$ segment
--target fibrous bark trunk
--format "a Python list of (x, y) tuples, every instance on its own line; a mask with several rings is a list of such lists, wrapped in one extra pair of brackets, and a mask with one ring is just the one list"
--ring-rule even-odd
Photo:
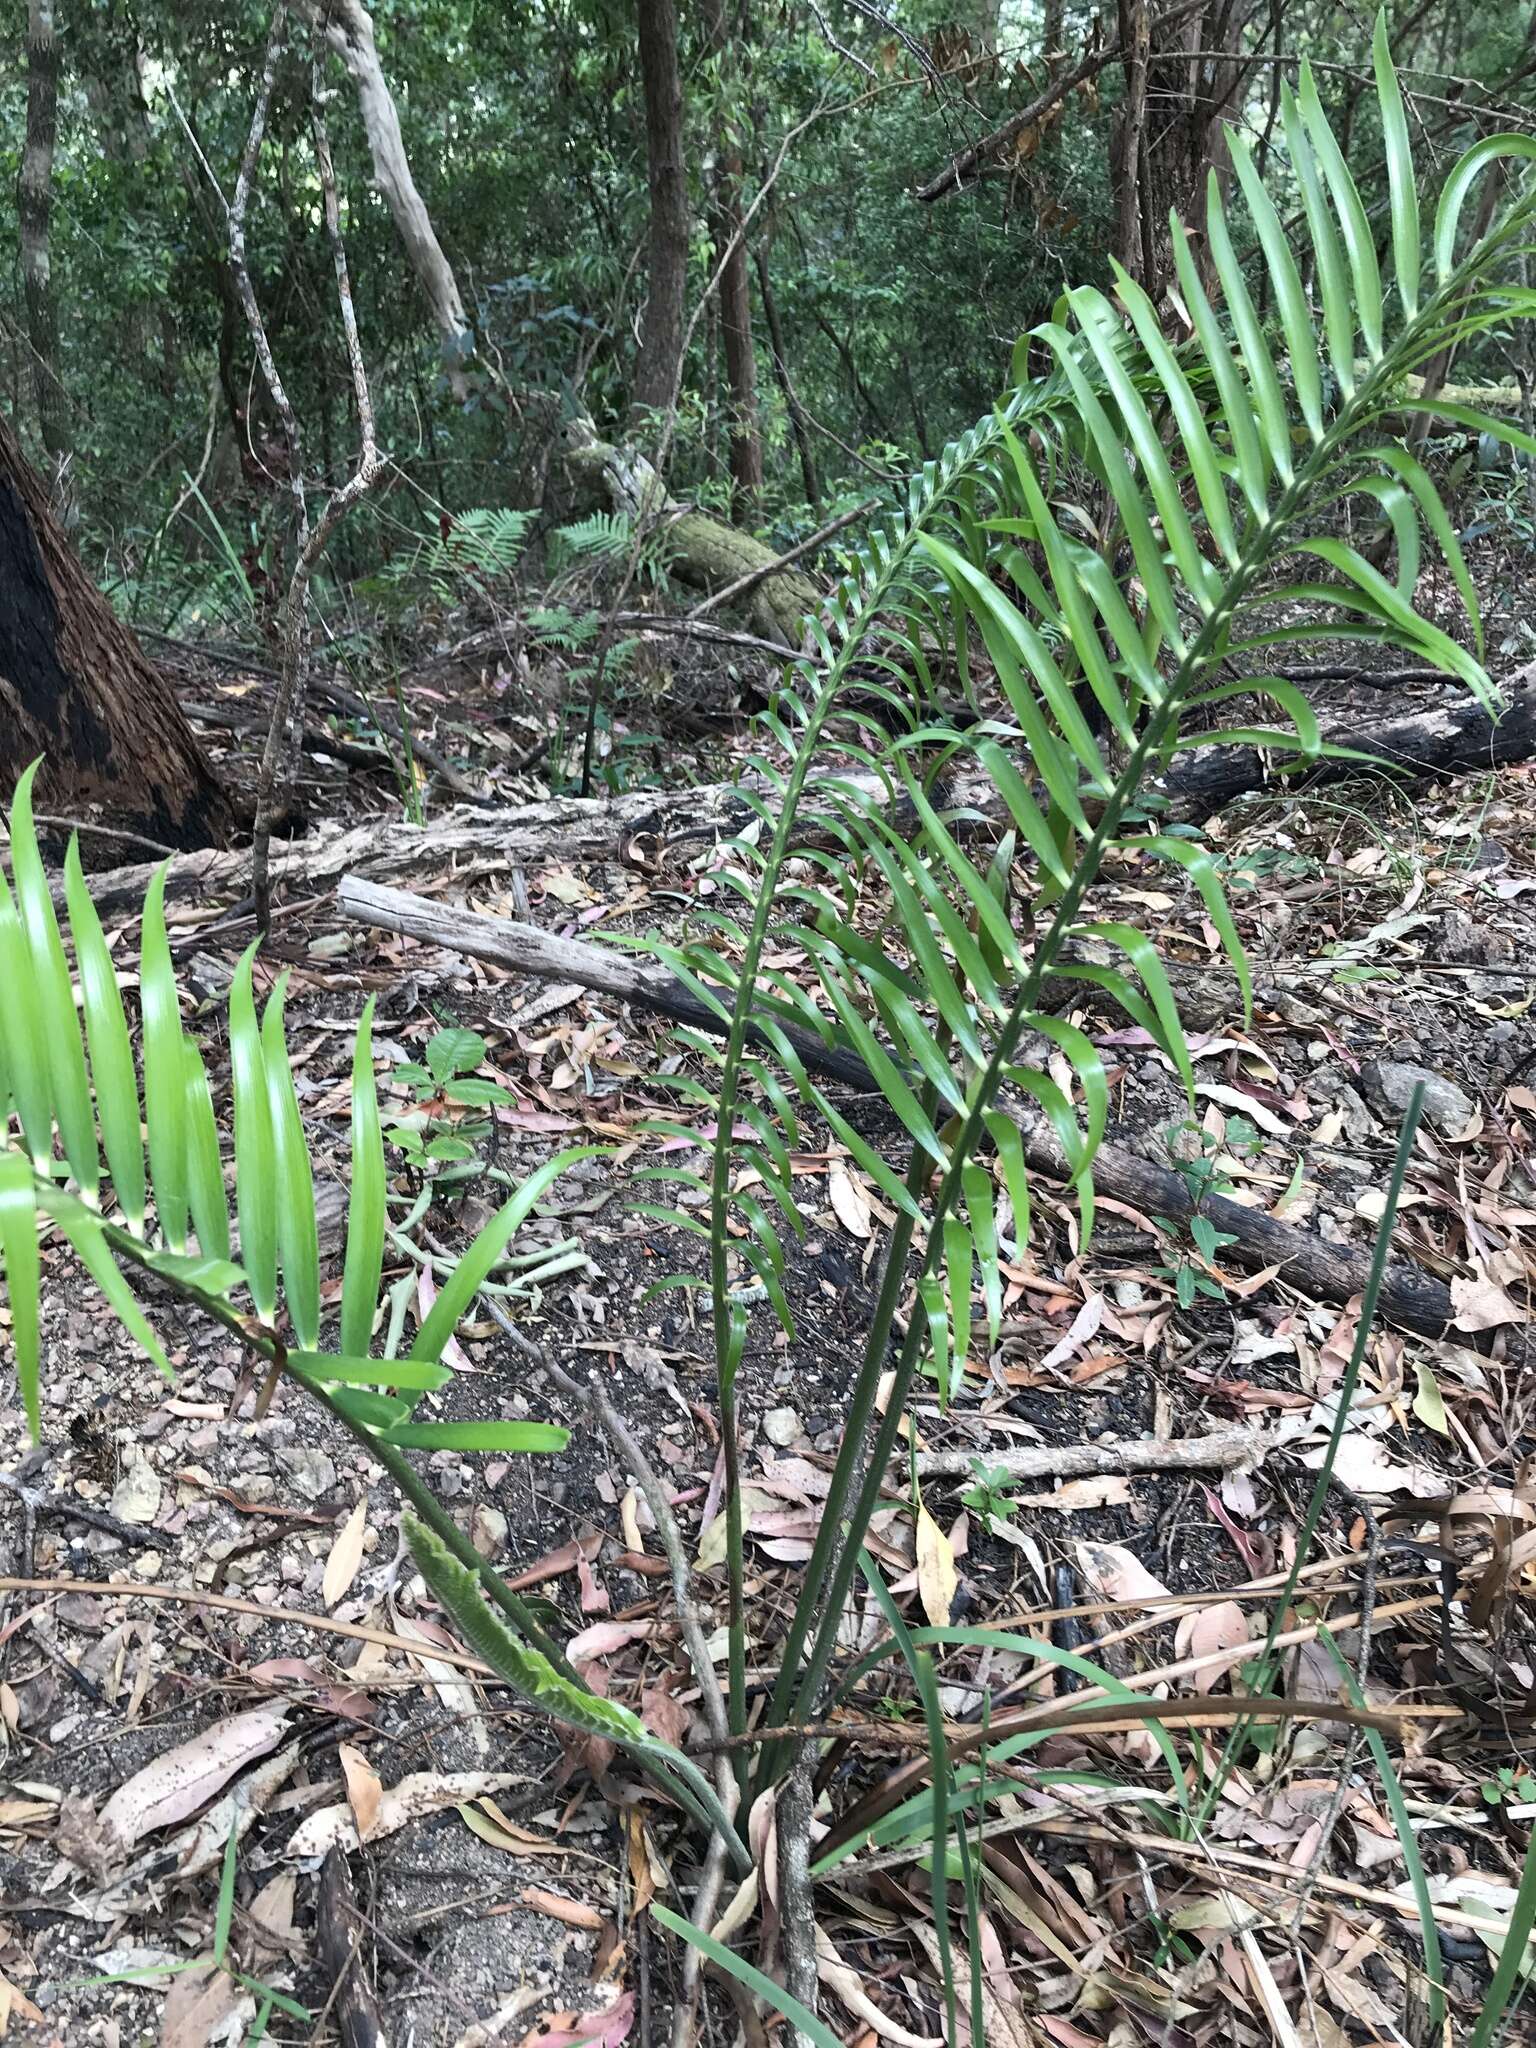
[(373, 22), (361, 0), (328, 0), (322, 17), (329, 48), (341, 58), (354, 87), (371, 154), (375, 181), (389, 208), (413, 270), (426, 297), (439, 340), (450, 385), (460, 397), (467, 391), (466, 365), (473, 352), (473, 334), (455, 276), (417, 186), (406, 153), (396, 104), (377, 52)]
[(101, 803), (116, 819), (164, 843), (185, 847), (223, 843), (232, 819), (224, 796), (166, 680), (153, 667), (82, 568), (50, 508), (43, 483), (25, 459), (8, 421), (0, 414), (0, 777), (7, 792), (30, 760), (44, 755), (43, 784), (55, 806)]
[(58, 46), (55, 39), (52, 0), (29, 0), (26, 45), (28, 86), (25, 142), (18, 183), (19, 238), (32, 384), (43, 444), (54, 470), (53, 483), (58, 491), (71, 446), (68, 405), (59, 374), (57, 307), (52, 283), (50, 245), (53, 164), (57, 129)]
[(648, 286), (632, 400), (636, 407), (659, 411), (674, 404), (681, 382), (689, 233), (689, 210), (683, 140), (683, 106), (675, 0), (638, 0), (638, 41), (646, 114), (646, 140), (650, 210), (648, 230)]
[[(729, 463), (733, 486), (733, 509), (738, 517), (750, 516), (762, 492), (764, 478), (753, 337), (749, 264), (741, 192), (744, 168), (741, 145), (732, 113), (726, 110), (717, 126), (717, 154), (712, 181), (711, 228), (720, 275), (718, 288), (722, 341), (730, 403)], [(711, 52), (723, 60), (732, 53), (732, 29), (722, 0), (706, 0)]]

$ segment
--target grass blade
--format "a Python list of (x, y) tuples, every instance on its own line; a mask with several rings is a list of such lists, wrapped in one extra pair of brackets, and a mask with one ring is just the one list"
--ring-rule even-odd
[(150, 884), (142, 921), (140, 965), (140, 999), (143, 1043), (144, 1103), (151, 1179), (161, 1234), (174, 1252), (186, 1249), (188, 1209), (186, 1072), (182, 1022), (164, 915), (165, 864), (161, 864)]
[(35, 1444), (40, 1438), (40, 1345), (39, 1322), (40, 1271), (33, 1172), (29, 1162), (17, 1151), (0, 1152), (0, 1245), (11, 1312), (16, 1368), (31, 1437)]
[(281, 1252), (284, 1296), (293, 1331), (301, 1348), (314, 1350), (319, 1338), (319, 1264), (313, 1176), (286, 1043), (283, 1014), (289, 977), (281, 976), (266, 1006), (260, 1031), (270, 1114), (277, 1195), (277, 1236)]
[(373, 997), (368, 998), (353, 1046), (351, 1124), (351, 1185), (341, 1307), (341, 1351), (356, 1358), (368, 1354), (381, 1281), (386, 1221), (386, 1188), (385, 1163), (372, 1052)]
[(137, 1078), (123, 1003), (109, 949), (81, 867), (77, 838), (71, 835), (64, 868), (66, 899), (80, 987), (96, 1107), (108, 1169), (116, 1200), (134, 1234), (143, 1234), (147, 1190)]
[(270, 1324), (276, 1309), (277, 1242), (275, 1144), (263, 1046), (256, 1016), (252, 981), (253, 961), (258, 942), (254, 940), (239, 962), (229, 996), (229, 1031), (234, 1117), (234, 1148), (241, 1259), (259, 1317)]
[(52, 1082), (52, 1104), (65, 1154), (77, 1184), (94, 1201), (99, 1181), (96, 1123), (87, 1076), (84, 1045), (67, 962), (33, 824), (30, 789), (38, 766), (34, 762), (22, 775), (15, 790), (10, 816), (12, 866), (17, 905), (29, 952), (45, 1057)]

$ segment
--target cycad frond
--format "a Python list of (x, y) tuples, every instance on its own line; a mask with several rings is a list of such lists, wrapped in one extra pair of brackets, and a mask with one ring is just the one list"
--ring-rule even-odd
[[(713, 937), (668, 955), (694, 984), (723, 990), (731, 1025), (716, 1077), (711, 1282), (722, 1385), (730, 1346), (731, 1246), (755, 1272), (778, 1274), (777, 1234), (760, 1233), (736, 1186), (751, 1027), (761, 1021), (764, 957), (798, 947), (814, 973), (815, 997), (779, 987), (802, 1027), (859, 1054), (912, 1141), (905, 1172), (864, 1135), (843, 1103), (780, 1045), (781, 1062), (804, 1103), (839, 1137), (896, 1210), (887, 1269), (832, 1491), (844, 1511), (824, 1518), (769, 1718), (808, 1709), (820, 1684), (856, 1559), (838, 1529), (861, 1529), (882, 1480), (912, 1376), (926, 1358), (946, 1389), (963, 1365), (978, 1263), (989, 1322), (996, 1318), (995, 1264), (1006, 1202), (1015, 1238), (1028, 1233), (1027, 1176), (1009, 1101), (1030, 1096), (1053, 1130), (1091, 1226), (1091, 1162), (1106, 1120), (1102, 1065), (1086, 1035), (1041, 1010), (1045, 976), (1060, 972), (1092, 984), (1153, 1037), (1192, 1092), (1191, 1060), (1166, 970), (1144, 934), (1090, 914), (1089, 897), (1106, 857), (1167, 858), (1196, 886), (1247, 999), (1247, 967), (1214, 864), (1186, 839), (1124, 830), (1142, 785), (1234, 693), (1263, 694), (1289, 727), (1262, 728), (1263, 743), (1316, 753), (1317, 723), (1292, 687), (1260, 672), (1266, 649), (1345, 633), (1401, 648), (1491, 700), (1471, 579), (1431, 478), (1390, 425), (1416, 409), (1517, 438), (1474, 414), (1411, 394), (1407, 376), (1451, 340), (1531, 310), (1534, 296), (1505, 273), (1536, 221), (1528, 180), (1494, 224), (1466, 241), (1467, 198), (1498, 159), (1536, 157), (1530, 137), (1490, 137), (1451, 171), (1435, 213), (1428, 274), (1402, 100), (1378, 25), (1376, 59), (1390, 193), (1392, 263), (1383, 268), (1356, 188), (1306, 67), (1282, 101), (1285, 140), (1315, 258), (1313, 298), (1241, 136), (1229, 137), (1245, 232), (1236, 235), (1214, 176), (1207, 197), (1204, 270), (1175, 219), (1174, 260), (1195, 338), (1175, 349), (1141, 288), (1117, 269), (1114, 295), (1075, 289), (1032, 338), (1054, 364), (1050, 381), (1015, 394), (916, 481), (904, 516), (877, 537), (814, 629), (821, 665), (800, 664), (763, 723), (775, 829), (767, 848), (739, 849), (734, 882), (751, 915), (718, 919)], [(945, 806), (944, 775), (958, 763), (990, 787), (1015, 836), (1002, 858), (984, 859)], [(1441, 553), (1466, 604), (1472, 651), (1413, 609), (1423, 549)], [(984, 648), (1000, 705), (963, 731), (937, 708), (933, 662), (951, 659), (978, 711), (972, 650)], [(1388, 524), (1399, 555), (1395, 579), (1346, 539), (1338, 508), (1363, 492)], [(845, 849), (845, 874), (807, 883), (786, 869), (808, 819)], [(1086, 473), (1112, 516), (1105, 545), (1085, 545), (1085, 523), (1057, 501), (1066, 472)], [(871, 1421), (897, 1302), (914, 1277), (919, 1296), (878, 1428)], [(1270, 275), (1276, 331), (1263, 325), (1235, 248), (1254, 237)], [(834, 739), (863, 772), (863, 782), (813, 779)], [(748, 1146), (753, 1185), (783, 1177), (772, 1145)], [(1010, 871), (1028, 866), (1029, 926), (1015, 919)], [(864, 678), (879, 666), (878, 725)]]

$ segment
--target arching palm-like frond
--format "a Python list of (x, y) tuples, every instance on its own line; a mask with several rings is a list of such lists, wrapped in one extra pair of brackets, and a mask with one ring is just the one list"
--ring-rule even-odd
[[(1050, 1122), (1090, 1229), (1093, 1155), (1107, 1117), (1106, 1077), (1089, 1037), (1040, 1006), (1047, 974), (1092, 981), (1162, 1048), (1193, 1092), (1190, 1057), (1166, 969), (1142, 932), (1091, 913), (1091, 892), (1107, 858), (1166, 859), (1197, 889), (1247, 1001), (1247, 966), (1214, 864), (1190, 840), (1128, 826), (1146, 782), (1179, 748), (1202, 742), (1231, 697), (1267, 699), (1279, 722), (1220, 735), (1315, 755), (1319, 730), (1300, 693), (1265, 665), (1296, 641), (1349, 636), (1399, 647), (1490, 701), (1475, 594), (1452, 524), (1399, 423), (1416, 410), (1529, 446), (1517, 428), (1411, 392), (1409, 376), (1449, 344), (1533, 310), (1511, 262), (1536, 225), (1528, 181), (1483, 233), (1464, 231), (1469, 195), (1499, 160), (1536, 156), (1530, 137), (1489, 137), (1446, 180), (1425, 240), (1400, 94), (1380, 26), (1375, 55), (1390, 191), (1390, 259), (1379, 259), (1368, 215), (1305, 65), (1282, 103), (1285, 146), (1315, 260), (1310, 293), (1242, 136), (1229, 136), (1236, 194), (1279, 309), (1273, 334), (1260, 318), (1217, 179), (1209, 184), (1202, 263), (1181, 223), (1172, 222), (1176, 268), (1193, 339), (1176, 348), (1144, 291), (1117, 269), (1114, 295), (1076, 289), (1033, 337), (1053, 365), (1048, 382), (1018, 393), (917, 481), (903, 515), (877, 535), (763, 723), (759, 845), (738, 844), (723, 879), (745, 907), (664, 958), (720, 1010), (725, 1044), (690, 1038), (714, 1074), (679, 1084), (715, 1120), (707, 1228), (717, 1365), (728, 1428), (745, 1324), (732, 1250), (786, 1322), (781, 1233), (800, 1228), (787, 1161), (807, 1110), (835, 1132), (895, 1212), (884, 1277), (837, 1469), (768, 1716), (776, 1724), (814, 1706), (913, 1376), (925, 1366), (946, 1390), (969, 1347), (975, 1283), (995, 1335), (999, 1241), (1027, 1234), (1030, 1190), (1013, 1103), (1026, 1096)], [(861, 1057), (910, 1141), (903, 1171), (798, 1058), (788, 1025)], [(991, 858), (980, 858), (944, 794), (956, 770), (988, 786), (1011, 829)], [(1440, 552), (1467, 607), (1469, 647), (1417, 612), (1413, 599), (1424, 546)], [(1001, 709), (964, 729), (939, 710), (931, 675), (941, 659), (968, 685), (978, 651), (994, 676)], [(1351, 541), (1341, 508), (1362, 498), (1391, 531), (1396, 575)], [(919, 1299), (877, 1414), (896, 1309), (909, 1280)], [(798, 953), (814, 971), (810, 990), (765, 963)], [(1009, 895), (1017, 867), (1028, 865), (1031, 918), (1021, 920)], [(789, 858), (811, 822), (832, 852)], [(741, 1636), (739, 1517), (733, 1528), (734, 1626)], [(1068, 500), (1077, 479), (1104, 509), (1091, 520)]]

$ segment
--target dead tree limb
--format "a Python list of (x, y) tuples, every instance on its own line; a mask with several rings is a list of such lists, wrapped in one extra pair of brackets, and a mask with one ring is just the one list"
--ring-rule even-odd
[[(580, 940), (557, 938), (534, 927), (466, 911), (347, 875), (337, 891), (342, 918), (407, 933), (461, 953), (546, 979), (574, 983), (714, 1032), (721, 1030), (722, 1017), (664, 969)], [(1225, 1256), (1248, 1268), (1277, 1267), (1279, 1279), (1310, 1297), (1343, 1303), (1364, 1291), (1371, 1263), (1368, 1252), (1328, 1241), (1222, 1196), (1207, 1196), (1198, 1209), (1234, 1241)], [(1197, 1206), (1185, 1177), (1117, 1142), (1105, 1142), (1094, 1157), (1094, 1188), (1145, 1215), (1189, 1220)], [(1380, 1298), (1380, 1313), (1388, 1322), (1436, 1336), (1445, 1334), (1455, 1313), (1448, 1286), (1406, 1260), (1389, 1263)], [(877, 1080), (855, 1053), (794, 1030), (787, 1032), (805, 1065), (863, 1094), (881, 1094)], [(1072, 1177), (1059, 1141), (1044, 1114), (1017, 1096), (1009, 1102), (1032, 1168), (1062, 1182)], [(771, 1044), (768, 1033), (759, 1031), (756, 1041)]]

